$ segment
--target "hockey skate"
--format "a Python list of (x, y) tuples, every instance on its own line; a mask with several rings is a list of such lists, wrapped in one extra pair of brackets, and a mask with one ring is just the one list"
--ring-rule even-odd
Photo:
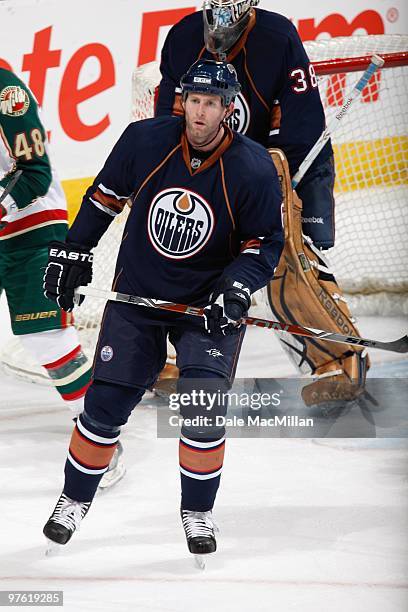
[(79, 529), (81, 521), (88, 512), (91, 502), (79, 502), (71, 499), (64, 494), (61, 494), (52, 514), (43, 528), (43, 532), (47, 539), (47, 549), (46, 554), (48, 555), (56, 551), (60, 545), (65, 545), (70, 539), (75, 531)]
[(120, 441), (119, 441), (109, 465), (108, 470), (104, 474), (99, 484), (99, 489), (103, 490), (109, 488), (113, 486), (123, 478), (126, 472), (126, 469), (122, 460), (123, 451), (123, 447)]
[(219, 530), (214, 522), (212, 515), (212, 511), (201, 512), (185, 510), (181, 509), (181, 518), (186, 537), (189, 550), (195, 557), (196, 566), (201, 569), (205, 569), (205, 558), (202, 556), (216, 551), (216, 541), (214, 532)]

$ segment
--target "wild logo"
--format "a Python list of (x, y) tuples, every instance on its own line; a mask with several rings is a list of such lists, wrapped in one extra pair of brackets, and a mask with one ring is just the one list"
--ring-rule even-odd
[(161, 192), (153, 199), (148, 216), (148, 234), (152, 244), (157, 251), (166, 257), (174, 259), (184, 259), (192, 256), (201, 251), (209, 239), (214, 228), (214, 217), (211, 207), (201, 195), (181, 188), (170, 188)]
[(0, 93), (0, 112), (5, 115), (13, 117), (24, 115), (28, 110), (30, 103), (30, 99), (27, 92), (21, 87), (12, 85), (14, 86), (6, 86)]

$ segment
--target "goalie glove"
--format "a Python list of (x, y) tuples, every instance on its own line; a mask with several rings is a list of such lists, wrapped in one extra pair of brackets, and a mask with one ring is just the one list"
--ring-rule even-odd
[[(76, 302), (74, 302), (74, 290), (79, 286), (89, 284), (92, 280), (92, 267), (93, 255), (88, 248), (78, 244), (55, 241), (50, 243), (49, 248), (48, 262), (43, 279), (43, 287), (45, 297), (55, 302), (64, 310), (68, 312), (72, 311)], [(85, 296), (81, 296), (79, 300), (79, 305), (83, 302)]]
[(240, 282), (227, 278), (223, 280), (221, 288), (213, 292), (210, 297), (210, 303), (204, 309), (205, 328), (208, 333), (228, 335), (233, 334), (241, 324), (241, 319), (246, 316), (248, 310), (251, 303), (251, 291)]

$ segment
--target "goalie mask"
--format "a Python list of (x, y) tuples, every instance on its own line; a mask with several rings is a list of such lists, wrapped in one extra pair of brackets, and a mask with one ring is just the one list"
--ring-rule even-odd
[(235, 43), (244, 31), (249, 21), (251, 8), (259, 5), (259, 0), (205, 0), (203, 6), (204, 33), (206, 48), (212, 53), (221, 55), (226, 53)]
[(235, 97), (240, 91), (241, 87), (237, 79), (237, 74), (235, 69), (232, 65), (225, 62), (206, 59), (196, 61), (182, 77), (180, 82), (182, 90), (183, 100), (189, 92), (211, 94), (220, 96), (225, 107), (228, 107), (234, 101)]

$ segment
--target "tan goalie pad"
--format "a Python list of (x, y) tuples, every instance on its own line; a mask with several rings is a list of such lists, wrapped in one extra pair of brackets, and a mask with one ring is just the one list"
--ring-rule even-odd
[[(284, 200), (283, 216), (285, 239), (284, 249), (274, 276), (268, 287), (268, 295), (273, 312), (280, 320), (329, 331), (337, 331), (345, 335), (361, 335), (351, 321), (351, 315), (342, 293), (333, 276), (327, 271), (322, 255), (303, 239), (301, 221), (302, 203), (292, 188), (288, 164), (284, 154), (278, 149), (269, 149), (280, 179)], [(337, 395), (343, 394), (342, 400), (348, 400), (359, 395), (364, 388), (365, 374), (368, 363), (366, 359), (361, 359), (364, 348), (324, 341), (297, 338), (298, 342), (290, 342), (297, 347), (298, 365), (307, 364), (309, 371), (318, 377), (323, 375), (323, 379), (304, 388), (303, 399), (308, 404), (317, 402), (316, 389), (320, 389), (327, 399), (330, 395), (330, 389), (334, 390), (333, 381), (338, 385), (342, 380), (348, 382), (348, 386), (342, 391), (337, 389)]]
[(167, 342), (167, 358), (166, 363), (157, 380), (153, 386), (153, 389), (156, 394), (163, 397), (167, 397), (172, 393), (176, 393), (176, 384), (179, 377), (179, 370), (176, 365), (176, 354), (173, 346), (168, 339)]

